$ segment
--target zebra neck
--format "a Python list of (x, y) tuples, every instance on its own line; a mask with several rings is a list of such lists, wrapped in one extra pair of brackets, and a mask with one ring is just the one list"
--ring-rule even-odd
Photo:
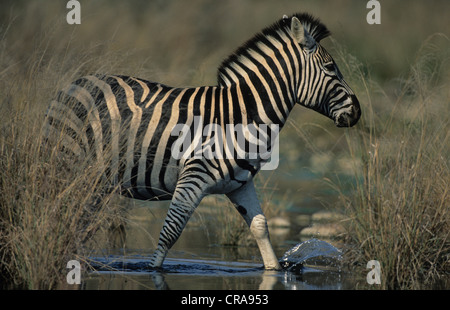
[(267, 33), (257, 36), (224, 61), (219, 69), (219, 85), (227, 88), (236, 89), (238, 96), (244, 103), (249, 115), (258, 123), (267, 123), (284, 124), (289, 113), (297, 101), (297, 95), (301, 76), (300, 71), (302, 54), (298, 46), (284, 28), (272, 29)]

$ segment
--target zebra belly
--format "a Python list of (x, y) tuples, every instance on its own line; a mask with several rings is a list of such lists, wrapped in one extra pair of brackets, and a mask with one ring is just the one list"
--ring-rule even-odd
[(227, 194), (233, 191), (238, 189), (251, 180), (255, 174), (257, 170), (253, 171), (243, 168), (235, 164), (231, 169), (227, 169), (225, 174), (222, 178), (218, 178), (211, 186), (209, 186), (206, 192), (210, 194)]
[[(178, 175), (178, 168), (173, 166), (171, 167), (167, 167), (163, 172), (165, 175), (162, 181), (159, 177), (151, 179), (151, 170), (147, 171), (146, 175), (142, 179), (137, 175), (132, 175), (131, 182), (123, 181), (121, 185), (121, 193), (125, 196), (135, 199), (144, 200), (171, 200), (176, 187)], [(139, 167), (135, 167), (132, 171), (137, 171)]]

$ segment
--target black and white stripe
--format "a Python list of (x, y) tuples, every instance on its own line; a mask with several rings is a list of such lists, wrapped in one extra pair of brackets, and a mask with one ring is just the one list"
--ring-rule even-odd
[[(280, 267), (270, 244), (265, 218), (258, 202), (252, 180), (265, 161), (259, 156), (252, 158), (245, 151), (256, 139), (250, 134), (246, 135), (244, 145), (237, 145), (237, 134), (230, 137), (235, 149), (244, 151), (244, 157), (233, 157), (217, 158), (209, 156), (197, 156), (196, 150), (199, 145), (205, 150), (213, 151), (214, 143), (223, 133), (211, 130), (205, 134), (203, 128), (211, 124), (216, 124), (223, 128), (230, 124), (253, 125), (257, 128), (262, 125), (276, 125), (282, 128), (296, 102), (332, 118), (338, 126), (353, 126), (360, 117), (360, 109), (358, 101), (343, 79), (332, 58), (318, 42), (330, 34), (325, 26), (308, 14), (297, 14), (291, 17), (285, 17), (255, 36), (224, 61), (219, 69), (217, 86), (186, 88), (176, 88), (132, 77), (116, 75), (93, 75), (80, 78), (61, 91), (49, 107), (45, 129), (48, 137), (63, 134), (62, 143), (66, 151), (79, 157), (92, 156), (94, 162), (105, 174), (112, 184), (119, 185), (123, 194), (137, 199), (154, 200), (172, 200), (151, 265), (155, 267), (160, 267), (169, 249), (178, 238), (191, 215), (204, 196), (210, 194), (226, 194), (235, 205), (248, 224), (258, 243), (266, 269), (276, 269)], [(173, 147), (179, 137), (172, 134), (176, 124), (183, 124), (193, 133), (190, 139), (192, 148), (180, 158), (173, 156)], [(268, 145), (274, 137), (268, 133), (262, 136)], [(195, 119), (201, 119), (202, 126), (200, 133), (195, 126)]]

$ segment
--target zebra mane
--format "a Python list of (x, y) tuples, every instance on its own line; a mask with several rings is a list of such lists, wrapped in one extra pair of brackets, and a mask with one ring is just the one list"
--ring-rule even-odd
[(290, 26), (290, 23), (293, 16), (297, 17), (309, 33), (315, 40), (315, 41), (319, 42), (329, 36), (331, 33), (323, 23), (318, 19), (307, 13), (297, 13), (299, 14), (295, 14), (290, 18), (285, 18), (282, 20), (287, 20)]
[(293, 17), (297, 17), (308, 32), (314, 38), (316, 42), (319, 42), (330, 35), (330, 32), (325, 25), (321, 23), (318, 19), (307, 13), (297, 13), (290, 17), (285, 16), (270, 26), (265, 28), (245, 43), (223, 61), (218, 70), (218, 81), (219, 85), (224, 85), (225, 83), (222, 75), (226, 72), (226, 69), (231, 67), (233, 63), (236, 63), (241, 55), (244, 55), (247, 51), (255, 48), (259, 42), (264, 41), (265, 38), (270, 36), (276, 38), (277, 34), (280, 30), (288, 33), (290, 30), (291, 21)]

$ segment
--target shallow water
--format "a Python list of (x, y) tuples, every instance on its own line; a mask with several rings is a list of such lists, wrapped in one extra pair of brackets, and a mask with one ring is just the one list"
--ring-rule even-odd
[(287, 270), (279, 271), (265, 271), (260, 264), (248, 262), (232, 262), (201, 260), (167, 259), (162, 269), (158, 271), (146, 269), (148, 258), (142, 257), (121, 258), (119, 263), (116, 256), (108, 258), (117, 262), (111, 263), (99, 259), (99, 263), (109, 263), (108, 266), (97, 266), (96, 271), (90, 273), (83, 283), (83, 289), (151, 289), (214, 290), (218, 289), (249, 290), (262, 289), (266, 290), (329, 289), (353, 289), (352, 280), (350, 275), (334, 270), (329, 270), (310, 267), (304, 267), (300, 270), (293, 272)]
[(165, 260), (162, 269), (156, 270), (148, 268), (149, 256), (135, 255), (114, 255), (91, 257), (91, 267), (93, 271), (89, 271), (82, 284), (82, 289), (134, 289), (219, 290), (225, 289), (240, 290), (275, 290), (330, 289), (335, 290), (355, 288), (355, 278), (349, 273), (342, 271), (340, 264), (339, 250), (327, 242), (315, 239), (311, 239), (295, 246), (285, 253), (280, 261), (285, 268), (281, 271), (268, 271), (264, 269), (258, 258), (248, 260), (240, 259), (234, 261), (222, 260), (224, 250), (232, 251), (232, 248), (211, 247), (208, 252), (195, 255), (184, 252), (175, 251)]
[[(220, 290), (224, 289), (243, 290), (269, 289), (276, 290), (316, 289), (350, 289), (367, 285), (365, 279), (357, 278), (352, 274), (344, 271), (340, 266), (340, 251), (330, 243), (318, 239), (302, 240), (299, 236), (301, 225), (292, 223), (293, 218), (320, 210), (320, 204), (307, 195), (298, 192), (299, 183), (305, 182), (311, 190), (312, 180), (317, 179), (317, 175), (292, 173), (292, 169), (288, 169), (295, 182), (282, 183), (286, 178), (286, 174), (275, 182), (283, 188), (282, 195), (272, 195), (271, 200), (277, 201), (284, 206), (291, 223), (290, 228), (270, 228), (271, 239), (276, 254), (285, 270), (280, 271), (268, 271), (264, 270), (260, 254), (256, 246), (221, 246), (215, 237), (221, 223), (216, 220), (218, 205), (200, 206), (174, 246), (169, 252), (161, 270), (154, 270), (147, 268), (151, 253), (156, 245), (158, 236), (167, 211), (168, 203), (162, 203), (147, 205), (137, 202), (129, 217), (126, 227), (126, 234), (117, 238), (117, 244), (105, 248), (101, 254), (91, 255), (91, 270), (83, 278), (81, 289), (159, 289)], [(288, 202), (282, 196), (289, 187), (293, 187)], [(322, 193), (330, 199), (335, 199), (330, 193)]]

